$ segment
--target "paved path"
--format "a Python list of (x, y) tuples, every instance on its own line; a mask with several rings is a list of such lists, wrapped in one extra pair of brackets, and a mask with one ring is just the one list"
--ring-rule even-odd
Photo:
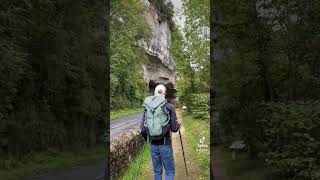
[(139, 113), (139, 114), (129, 116), (117, 119), (110, 122), (110, 138), (112, 142), (112, 138), (120, 134), (129, 130), (130, 129), (139, 129), (139, 128), (141, 121), (143, 113)]
[(50, 173), (46, 175), (34, 177), (26, 180), (103, 180), (106, 166), (106, 160), (101, 160), (93, 164), (84, 166), (76, 167), (66, 170), (63, 171)]

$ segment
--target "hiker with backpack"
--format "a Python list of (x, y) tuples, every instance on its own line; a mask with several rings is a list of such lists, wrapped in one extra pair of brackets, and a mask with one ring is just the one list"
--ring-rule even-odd
[(174, 180), (175, 172), (175, 165), (173, 156), (173, 152), (171, 138), (171, 133), (178, 131), (180, 127), (180, 123), (176, 115), (175, 109), (173, 105), (167, 102), (165, 98), (166, 92), (166, 87), (161, 84), (156, 86), (154, 96), (150, 96), (145, 99), (144, 104), (145, 109), (140, 127), (142, 135), (147, 142), (150, 143), (150, 150), (152, 158), (153, 167), (154, 175), (154, 180), (162, 180), (162, 170), (164, 166), (166, 174), (166, 180)]

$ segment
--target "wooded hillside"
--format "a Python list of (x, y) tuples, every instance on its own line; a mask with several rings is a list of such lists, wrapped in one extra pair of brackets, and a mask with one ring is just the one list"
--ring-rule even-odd
[(0, 5), (0, 89), (0, 135), (1, 155), (12, 154), (16, 156), (21, 156), (28, 152), (37, 151), (44, 151), (50, 149), (80, 148), (94, 146), (100, 139), (105, 129), (104, 121), (107, 117), (107, 101), (108, 91), (107, 76), (106, 25), (104, 1), (80, 1), (60, 0), (56, 1), (46, 0), (15, 0), (13, 1), (3, 1)]
[(214, 42), (217, 60), (215, 65), (217, 99), (216, 109), (219, 114), (219, 121), (222, 127), (224, 140), (228, 142), (235, 140), (245, 140), (249, 147), (252, 156), (263, 161), (267, 167), (271, 169), (274, 179), (320, 179), (319, 171), (320, 165), (319, 157), (320, 139), (320, 113), (320, 63), (319, 59), (320, 39), (319, 13), (320, 7), (320, 2), (315, 0), (301, 1), (230, 1), (213, 1), (215, 9), (213, 20), (216, 38)]

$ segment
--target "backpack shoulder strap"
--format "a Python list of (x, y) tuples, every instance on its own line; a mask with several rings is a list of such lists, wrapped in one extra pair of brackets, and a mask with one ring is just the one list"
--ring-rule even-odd
[(166, 114), (169, 114), (169, 112), (167, 108), (167, 106), (168, 102), (166, 101), (164, 102), (162, 107)]

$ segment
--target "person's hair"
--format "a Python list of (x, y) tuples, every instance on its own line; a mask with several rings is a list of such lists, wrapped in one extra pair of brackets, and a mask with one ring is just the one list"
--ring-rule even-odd
[(160, 84), (155, 87), (154, 95), (157, 96), (161, 95), (165, 96), (166, 94), (166, 90), (167, 90), (165, 86), (166, 85)]

